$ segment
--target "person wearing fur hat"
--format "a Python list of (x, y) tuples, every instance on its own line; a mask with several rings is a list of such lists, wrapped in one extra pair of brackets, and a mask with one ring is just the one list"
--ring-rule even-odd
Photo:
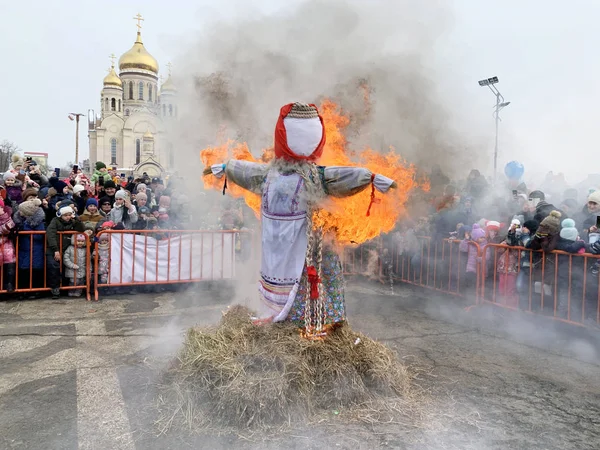
[(58, 211), (55, 218), (51, 221), (47, 229), (46, 236), (46, 254), (47, 286), (51, 288), (52, 297), (56, 299), (60, 297), (61, 274), (60, 270), (61, 268), (60, 264), (62, 255), (69, 245), (69, 238), (64, 238), (61, 240), (59, 232), (74, 231), (84, 232), (84, 228), (83, 224), (79, 219), (75, 217), (74, 210), (69, 206), (63, 206)]
[(33, 188), (27, 188), (26, 190), (22, 191), (22, 199), (23, 201), (27, 201), (35, 199), (38, 199), (39, 192), (37, 189)]
[(95, 186), (104, 184), (112, 179), (109, 173), (108, 173), (106, 165), (102, 161), (97, 161), (95, 165), (95, 170), (91, 178), (91, 182), (92, 186)]
[(97, 199), (91, 198), (87, 200), (84, 213), (80, 217), (81, 221), (83, 222), (86, 227), (90, 224), (95, 228), (97, 223), (102, 220), (106, 217), (105, 213), (99, 210), (99, 205)]
[[(322, 118), (315, 105), (291, 103), (282, 107), (275, 127), (274, 158), (269, 165), (233, 159), (223, 164), (214, 164), (204, 170), (204, 175), (227, 176), (227, 181), (262, 196), (262, 259), (259, 283), (259, 295), (262, 302), (259, 317), (261, 323), (286, 321), (294, 323), (312, 333), (318, 323), (318, 333), (326, 333), (328, 329), (345, 321), (345, 310), (343, 298), (343, 278), (339, 259), (332, 249), (324, 247), (321, 231), (312, 225), (312, 213), (317, 204), (328, 195), (338, 197), (350, 196), (371, 186), (383, 193), (396, 186), (394, 180), (358, 167), (319, 167), (315, 163), (323, 153), (326, 137)], [(328, 311), (323, 315), (305, 314), (305, 308), (313, 305), (317, 310)]]
[(135, 207), (131, 202), (127, 191), (123, 190), (118, 190), (115, 195), (115, 202), (111, 211), (107, 216), (108, 220), (113, 222), (118, 225), (122, 223), (123, 229), (131, 230), (133, 226), (138, 220), (137, 212)]
[(23, 232), (45, 231), (45, 213), (41, 206), (42, 201), (37, 198), (25, 200), (19, 205), (18, 210), (14, 215), (14, 219), (18, 232), (18, 251), (19, 289), (26, 289), (39, 288), (43, 287), (44, 251), (44, 236), (41, 234), (20, 234)]

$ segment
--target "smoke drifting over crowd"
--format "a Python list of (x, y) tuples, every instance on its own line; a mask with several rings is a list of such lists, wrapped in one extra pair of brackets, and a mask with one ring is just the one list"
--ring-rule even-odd
[(291, 101), (317, 102), (325, 97), (333, 98), (352, 119), (347, 136), (353, 148), (360, 149), (369, 146), (376, 150), (387, 150), (392, 145), (405, 158), (423, 168), (431, 166), (432, 162), (458, 167), (461, 161), (458, 131), (447, 128), (448, 113), (434, 83), (436, 76), (435, 42), (449, 26), (450, 13), (444, 3), (421, 5), (406, 1), (379, 1), (359, 2), (314, 0), (302, 3), (294, 9), (268, 16), (246, 11), (236, 19), (211, 23), (196, 42), (177, 63), (177, 81), (181, 94), (180, 146), (191, 160), (198, 158), (198, 149), (224, 138), (232, 138), (247, 142), (255, 154), (272, 145), (273, 128), (280, 106)]

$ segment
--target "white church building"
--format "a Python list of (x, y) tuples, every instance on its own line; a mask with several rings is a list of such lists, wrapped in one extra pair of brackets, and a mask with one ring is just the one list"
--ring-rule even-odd
[(163, 177), (174, 165), (173, 149), (168, 137), (168, 130), (172, 121), (176, 120), (178, 113), (176, 98), (177, 91), (172, 81), (170, 73), (166, 81), (159, 85), (159, 66), (157, 61), (145, 48), (142, 40), (140, 22), (142, 18), (138, 13), (138, 28), (137, 37), (133, 46), (119, 58), (118, 65), (119, 74), (115, 72), (114, 59), (108, 74), (104, 79), (101, 94), (101, 114), (89, 123), (90, 161), (92, 168), (96, 161), (102, 161), (109, 167), (114, 167), (140, 176), (144, 171), (150, 176)]

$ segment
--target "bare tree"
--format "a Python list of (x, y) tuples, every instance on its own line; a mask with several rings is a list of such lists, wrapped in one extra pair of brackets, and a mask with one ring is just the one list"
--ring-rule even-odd
[(10, 167), (11, 161), (13, 154), (20, 153), (21, 149), (16, 144), (12, 142), (7, 140), (0, 141), (0, 172), (3, 173), (7, 171)]

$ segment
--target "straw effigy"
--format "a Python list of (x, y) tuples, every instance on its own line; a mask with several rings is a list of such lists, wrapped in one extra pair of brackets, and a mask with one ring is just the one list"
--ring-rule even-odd
[(321, 414), (333, 411), (337, 414), (361, 419), (361, 411), (372, 418), (374, 410), (389, 411), (400, 403), (410, 404), (411, 376), (392, 350), (345, 325), (335, 328), (324, 340), (308, 340), (301, 337), (297, 326), (287, 323), (257, 326), (252, 323), (250, 311), (237, 305), (225, 313), (220, 324), (215, 327), (189, 329), (178, 357), (166, 374), (161, 398), (163, 410), (162, 431), (167, 430), (178, 423), (193, 430), (249, 430), (264, 431), (288, 425), (305, 424)]

